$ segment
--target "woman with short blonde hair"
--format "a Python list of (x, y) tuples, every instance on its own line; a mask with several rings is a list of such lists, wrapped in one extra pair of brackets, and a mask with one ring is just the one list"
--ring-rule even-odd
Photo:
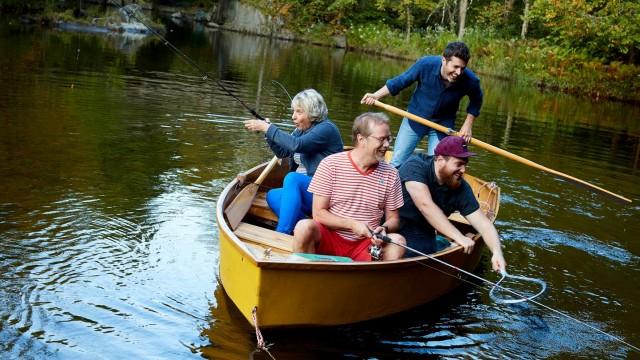
[(293, 111), (292, 120), (296, 129), (290, 134), (279, 129), (268, 121), (256, 120), (245, 120), (245, 127), (250, 130), (264, 132), (266, 141), (276, 156), (280, 158), (288, 157), (291, 171), (285, 176), (282, 188), (272, 189), (267, 194), (267, 202), (269, 206), (279, 218), (276, 230), (283, 233), (292, 234), (294, 227), (299, 220), (311, 215), (311, 211), (313, 196), (307, 190), (308, 186), (315, 171), (321, 160), (329, 155), (343, 150), (343, 143), (337, 126), (328, 119), (328, 110), (322, 95), (313, 89), (307, 89), (296, 94), (292, 100), (291, 105)]

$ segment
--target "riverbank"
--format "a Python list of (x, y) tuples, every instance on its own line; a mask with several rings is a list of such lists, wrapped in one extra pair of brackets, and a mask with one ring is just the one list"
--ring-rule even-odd
[[(640, 67), (618, 63), (604, 64), (596, 60), (585, 59), (570, 53), (564, 53), (559, 49), (537, 40), (507, 39), (500, 39), (489, 33), (470, 28), (466, 31), (464, 40), (472, 50), (472, 57), (469, 67), (481, 74), (498, 77), (534, 86), (545, 91), (558, 91), (579, 96), (583, 96), (598, 100), (613, 100), (640, 104)], [(350, 47), (373, 53), (412, 60), (428, 54), (440, 54), (447, 42), (457, 39), (451, 32), (434, 30), (414, 34), (408, 39), (401, 33), (379, 26), (370, 25), (348, 29), (345, 36)]]
[[(469, 67), (483, 76), (493, 76), (537, 87), (542, 91), (557, 91), (596, 100), (612, 100), (640, 104), (640, 67), (614, 62), (606, 64), (596, 59), (589, 59), (534, 39), (504, 39), (489, 31), (467, 28), (463, 41), (469, 45), (472, 51), (472, 58)], [(317, 23), (305, 27), (289, 23), (280, 16), (271, 16), (250, 5), (240, 2), (230, 2), (224, 7), (217, 5), (209, 7), (159, 7), (143, 6), (175, 21), (189, 22), (198, 21), (210, 27), (326, 46), (342, 48), (412, 61), (427, 54), (440, 54), (446, 43), (457, 39), (454, 33), (443, 29), (416, 30), (409, 36), (384, 24), (352, 25), (348, 27)], [(105, 11), (94, 7), (80, 11), (72, 9), (58, 11), (44, 8), (40, 14), (22, 14), (21, 21), (48, 25), (65, 24), (98, 25), (122, 31), (112, 18), (103, 16)], [(154, 23), (153, 27), (161, 28), (162, 24)]]
[[(481, 75), (492, 76), (536, 87), (542, 91), (556, 91), (597, 100), (612, 100), (640, 105), (640, 67), (617, 62), (605, 64), (595, 59), (586, 59), (578, 55), (564, 52), (558, 48), (533, 39), (502, 39), (489, 32), (468, 28), (463, 39), (471, 48), (472, 56), (469, 67)], [(455, 34), (442, 29), (433, 29), (414, 33), (408, 38), (402, 33), (381, 25), (370, 24), (349, 27), (336, 34), (335, 29), (325, 25), (313, 25), (301, 31), (284, 27), (281, 31), (284, 35), (274, 34), (278, 38), (358, 51), (389, 57), (412, 61), (428, 54), (440, 54), (448, 42), (457, 40)], [(229, 27), (233, 30), (269, 36), (273, 35)]]
[[(536, 87), (543, 91), (556, 91), (596, 100), (611, 100), (640, 104), (640, 66), (629, 65), (618, 62), (605, 63), (596, 58), (588, 58), (574, 51), (569, 51), (537, 39), (505, 38), (493, 30), (483, 30), (467, 26), (463, 40), (470, 46), (472, 53), (470, 67), (480, 74), (502, 78)], [(456, 39), (456, 34), (449, 30), (442, 28), (415, 30), (407, 37), (405, 32), (393, 28), (383, 22), (369, 22), (365, 24), (353, 25), (318, 23), (302, 23), (295, 18), (288, 22), (280, 13), (266, 9), (260, 10), (249, 3), (261, 3), (255, 0), (233, 1), (221, 11), (220, 28), (296, 41), (341, 48), (412, 61), (427, 54), (440, 54), (448, 42)]]
[[(8, 8), (0, 7), (0, 15), (9, 13), (9, 17), (15, 17), (16, 21), (24, 25), (38, 25), (45, 28), (54, 27), (68, 31), (96, 33), (125, 33), (129, 35), (143, 35), (151, 33), (149, 27), (158, 32), (164, 32), (164, 24), (152, 20), (143, 14), (152, 10), (150, 5), (143, 3), (141, 4), (128, 4), (119, 8), (94, 5), (86, 6), (82, 8), (64, 8), (49, 6), (40, 7)], [(146, 26), (137, 20), (144, 18)]]

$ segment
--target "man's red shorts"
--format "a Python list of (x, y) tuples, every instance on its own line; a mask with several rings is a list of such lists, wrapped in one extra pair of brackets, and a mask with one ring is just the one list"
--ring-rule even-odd
[(371, 261), (371, 256), (369, 252), (369, 248), (371, 244), (371, 240), (368, 238), (358, 241), (353, 241), (345, 239), (334, 231), (315, 221), (321, 233), (321, 240), (316, 253), (328, 255), (344, 256), (349, 257), (355, 261)]

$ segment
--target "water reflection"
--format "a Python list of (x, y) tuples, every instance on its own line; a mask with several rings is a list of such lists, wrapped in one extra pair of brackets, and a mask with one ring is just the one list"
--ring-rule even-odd
[[(288, 97), (270, 81), (279, 80), (291, 94), (311, 86), (322, 92), (347, 143), (352, 119), (366, 108), (359, 105), (359, 98), (405, 68), (408, 63), (353, 53), (218, 31), (191, 32), (180, 28), (168, 33), (167, 38), (210, 73), (207, 81), (159, 42), (146, 40), (132, 47), (110, 44), (111, 38), (82, 34), (18, 30), (0, 24), (0, 197), (0, 357), (19, 358), (269, 358), (264, 352), (255, 352), (255, 330), (239, 314), (217, 283), (218, 248), (214, 204), (223, 186), (239, 172), (271, 157), (262, 137), (245, 131), (240, 122), (251, 115), (210, 80), (220, 80), (232, 93), (281, 126), (291, 129)], [(545, 279), (550, 288), (543, 302), (636, 344), (640, 340), (638, 290), (630, 281), (638, 276), (640, 247), (637, 241), (640, 193), (638, 172), (640, 109), (618, 103), (595, 103), (555, 94), (544, 94), (483, 76), (486, 97), (483, 112), (474, 129), (474, 136), (530, 159), (632, 198), (632, 206), (621, 206), (551, 176), (485, 152), (472, 160), (469, 171), (502, 186), (503, 199), (497, 224), (505, 244), (505, 253), (513, 273)], [(581, 326), (532, 305), (513, 307), (492, 305), (485, 290), (468, 284), (441, 301), (392, 317), (356, 325), (325, 329), (264, 331), (275, 358), (398, 358), (455, 357), (459, 358), (624, 357), (633, 355), (625, 348)], [(410, 91), (387, 102), (403, 108)], [(485, 259), (478, 273), (496, 281)], [(392, 117), (394, 133), (400, 120)]]

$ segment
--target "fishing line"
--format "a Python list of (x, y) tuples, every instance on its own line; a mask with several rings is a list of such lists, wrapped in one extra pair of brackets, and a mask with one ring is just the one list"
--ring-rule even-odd
[[(285, 112), (289, 112), (291, 110), (291, 106), (292, 98), (287, 90), (282, 84), (275, 80), (271, 80), (272, 85), (269, 90), (272, 96), (282, 107)], [(284, 103), (280, 100), (282, 94), (280, 93), (284, 92), (289, 99), (289, 103), (288, 105)], [(276, 92), (274, 88), (278, 88), (282, 91), (279, 91), (279, 95), (276, 95)]]
[[(116, 3), (109, 1), (109, 3), (116, 6), (130, 17), (136, 20), (144, 26), (154, 35), (160, 39), (162, 43), (173, 51), (186, 62), (198, 71), (203, 81), (209, 80), (209, 73), (207, 72), (188, 56), (176, 47), (158, 32), (136, 16), (134, 12)], [(258, 114), (254, 109), (249, 106), (225, 87), (220, 80), (215, 80), (211, 79), (230, 96), (236, 100), (255, 117), (261, 120), (265, 120), (265, 118)]]
[(272, 82), (273, 83), (279, 86), (285, 93), (289, 99), (291, 101), (292, 101), (292, 97), (291, 96), (285, 87), (279, 82), (275, 80), (271, 80)]
[[(604, 331), (581, 320), (571, 316), (544, 304), (529, 297), (524, 296), (517, 292), (499, 285), (502, 279), (497, 283), (494, 283), (488, 280), (432, 256), (424, 253), (402, 244), (395, 242), (387, 236), (380, 234), (373, 234), (374, 236), (386, 243), (392, 244), (396, 245), (441, 264), (454, 269), (462, 273), (472, 277), (499, 289), (504, 290), (541, 307), (562, 316), (586, 327), (624, 345), (635, 351), (640, 353), (640, 348), (637, 347), (627, 342), (621, 338)], [(419, 260), (417, 263), (438, 271), (479, 287), (481, 286), (460, 277), (420, 262)], [(535, 297), (541, 294), (541, 292), (534, 296)], [(534, 279), (540, 282), (545, 283), (540, 280)]]
[[(268, 87), (268, 91), (271, 96), (278, 104), (278, 110), (281, 106), (283, 112), (289, 113), (291, 109), (291, 103), (292, 99), (287, 91), (285, 90), (281, 84), (276, 85), (277, 81), (272, 80), (271, 86)], [(281, 99), (283, 94), (283, 91), (289, 99), (289, 103), (285, 104)]]

